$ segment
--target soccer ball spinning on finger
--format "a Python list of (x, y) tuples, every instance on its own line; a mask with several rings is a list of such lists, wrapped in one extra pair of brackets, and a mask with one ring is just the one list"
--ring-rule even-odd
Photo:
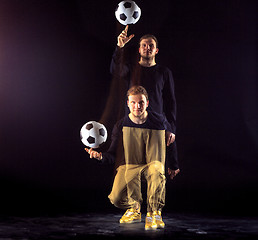
[(131, 24), (135, 24), (140, 18), (141, 14), (141, 10), (135, 2), (130, 0), (125, 0), (127, 1), (122, 1), (119, 3), (115, 12), (115, 15), (117, 19), (121, 24), (126, 25)]

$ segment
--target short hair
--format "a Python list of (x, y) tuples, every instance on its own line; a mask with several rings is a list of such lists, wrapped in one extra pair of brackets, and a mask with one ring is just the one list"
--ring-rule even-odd
[(144, 39), (148, 39), (149, 38), (153, 39), (156, 43), (156, 47), (158, 48), (158, 41), (156, 37), (154, 35), (150, 34), (145, 34), (147, 35), (142, 36), (139, 41), (139, 46), (140, 44), (140, 42)]
[(141, 94), (145, 96), (147, 101), (148, 101), (148, 94), (145, 88), (141, 86), (132, 86), (127, 92), (127, 97), (129, 97), (131, 95), (136, 95)]

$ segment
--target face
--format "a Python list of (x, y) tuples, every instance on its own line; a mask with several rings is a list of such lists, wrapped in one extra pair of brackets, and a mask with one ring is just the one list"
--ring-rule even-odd
[(156, 47), (156, 43), (154, 39), (150, 38), (146, 38), (148, 39), (142, 39), (140, 43), (139, 52), (140, 56), (144, 58), (154, 58), (156, 54), (157, 54), (159, 49)]
[(128, 98), (128, 99), (127, 103), (130, 110), (130, 114), (131, 112), (134, 117), (140, 117), (145, 113), (149, 103), (146, 98), (145, 95), (141, 94), (137, 94), (139, 95), (130, 95)]

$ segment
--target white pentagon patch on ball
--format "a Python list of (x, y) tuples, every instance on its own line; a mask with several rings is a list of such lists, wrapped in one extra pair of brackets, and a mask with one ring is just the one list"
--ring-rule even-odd
[(122, 1), (119, 3), (115, 12), (115, 15), (117, 19), (121, 24), (126, 25), (131, 24), (135, 24), (140, 18), (141, 14), (141, 10), (135, 2), (130, 0), (125, 0), (127, 1)]
[(97, 148), (105, 142), (106, 142), (107, 138), (107, 131), (104, 125), (98, 122), (94, 121), (90, 121), (83, 125), (80, 131), (80, 135), (82, 143), (86, 146), (92, 148)]

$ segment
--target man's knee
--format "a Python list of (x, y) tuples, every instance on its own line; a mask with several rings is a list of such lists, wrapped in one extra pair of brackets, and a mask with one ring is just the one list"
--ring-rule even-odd
[(122, 208), (122, 209), (128, 207), (126, 206), (127, 200), (125, 193), (126, 194), (125, 192), (118, 194), (111, 192), (111, 193), (108, 197), (110, 201), (115, 207)]
[(118, 207), (120, 205), (120, 201), (121, 199), (117, 196), (111, 195), (111, 193), (108, 197), (110, 201), (114, 206)]

